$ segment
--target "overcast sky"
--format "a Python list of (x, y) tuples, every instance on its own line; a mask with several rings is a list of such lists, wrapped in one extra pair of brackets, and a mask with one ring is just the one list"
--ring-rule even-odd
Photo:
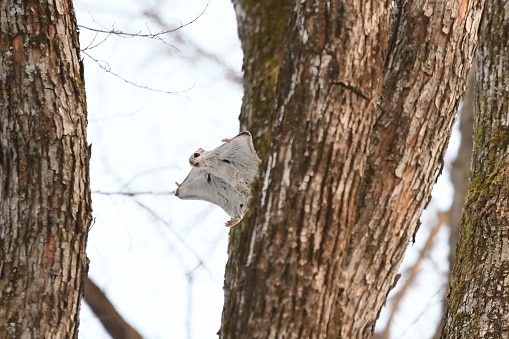
[[(205, 202), (180, 200), (172, 195), (176, 181), (181, 182), (189, 171), (188, 156), (199, 147), (209, 150), (220, 145), (222, 138), (235, 136), (239, 130), (238, 118), (242, 95), (241, 84), (233, 78), (241, 78), (242, 57), (232, 4), (229, 0), (113, 1), (79, 0), (74, 2), (80, 28), (81, 55), (84, 60), (89, 120), (88, 140), (92, 145), (91, 173), (94, 223), (89, 236), (90, 277), (101, 287), (124, 317), (147, 338), (215, 338), (219, 329), (223, 299), (223, 277), (226, 260), (228, 229), (223, 226), (229, 216), (218, 207)], [(433, 329), (441, 296), (436, 292), (446, 267), (446, 232), (442, 232), (442, 243), (430, 259), (430, 273), (422, 277), (421, 284), (428, 287), (417, 291), (395, 322), (395, 338), (428, 338)], [(80, 339), (109, 338), (84, 303), (81, 316)], [(153, 39), (96, 33), (84, 27), (106, 30), (112, 29), (130, 33), (151, 34), (183, 25), (177, 36), (173, 32)], [(446, 206), (450, 199), (450, 189), (446, 181), (436, 193), (436, 205)], [(422, 226), (416, 242), (407, 253), (408, 263), (415, 257), (426, 236), (426, 228)], [(131, 196), (122, 195), (118, 192), (150, 193)], [(154, 14), (164, 21), (165, 28), (154, 18)], [(207, 52), (208, 56), (199, 55), (197, 49)], [(215, 56), (223, 65), (210, 59)]]

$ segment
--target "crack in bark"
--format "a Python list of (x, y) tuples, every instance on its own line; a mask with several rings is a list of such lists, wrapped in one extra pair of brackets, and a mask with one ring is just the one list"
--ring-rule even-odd
[(342, 87), (352, 92), (358, 96), (364, 99), (369, 102), (370, 101), (371, 101), (367, 96), (363, 94), (361, 90), (360, 90), (354, 86), (346, 84), (343, 82), (333, 82), (334, 85), (337, 85)]

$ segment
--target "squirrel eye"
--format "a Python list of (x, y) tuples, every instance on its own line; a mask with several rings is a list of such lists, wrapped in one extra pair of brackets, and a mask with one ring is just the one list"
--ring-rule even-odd
[(200, 155), (200, 153), (195, 153), (193, 154), (194, 158), (198, 158)]

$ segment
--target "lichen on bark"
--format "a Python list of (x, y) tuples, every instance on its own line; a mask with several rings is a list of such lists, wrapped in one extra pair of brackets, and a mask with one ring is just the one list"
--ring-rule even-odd
[(0, 337), (24, 337), (64, 338), (77, 337), (80, 302), (87, 270), (86, 243), (91, 216), (91, 204), (89, 182), (89, 150), (86, 139), (87, 122), (83, 73), (79, 57), (79, 46), (75, 14), (71, 2), (66, 0), (29, 2), (6, 0), (0, 3), (0, 49), (0, 226)]
[[(248, 35), (254, 24), (266, 23), (271, 16), (265, 11), (243, 11), (251, 8), (238, 1), (239, 29), (245, 55), (245, 73), (242, 127), (250, 129), (261, 152), (260, 180), (253, 191), (251, 216), (231, 232), (225, 278), (225, 301), (220, 334), (222, 338), (251, 337), (370, 337), (377, 315), (394, 283), (403, 253), (418, 224), (418, 219), (441, 168), (441, 160), (454, 118), (454, 112), (464, 88), (475, 45), (482, 1), (455, 3), (443, 1), (431, 3), (374, 3), (306, 0), (293, 3), (286, 26), (265, 37), (284, 44), (276, 59), (257, 49), (265, 47)], [(281, 60), (276, 87), (260, 87), (258, 81), (267, 79), (263, 67), (253, 67), (255, 61), (262, 66), (268, 60)], [(268, 62), (270, 77), (278, 63)], [(259, 120), (253, 118), (258, 108), (263, 108)]]
[(459, 240), (449, 288), (449, 302), (445, 324), (442, 334), (442, 338), (462, 338), (466, 337), (501, 338), (507, 337), (509, 330), (509, 242), (509, 131), (507, 116), (509, 109), (509, 55), (505, 52), (509, 47), (509, 3), (504, 0), (487, 0), (480, 29), (480, 43), (477, 50), (476, 61), (476, 79), (474, 121), (474, 146), (472, 164), (471, 181), (464, 208)]

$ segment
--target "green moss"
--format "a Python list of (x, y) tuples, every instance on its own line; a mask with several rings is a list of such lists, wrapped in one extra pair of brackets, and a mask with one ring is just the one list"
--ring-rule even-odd
[(497, 228), (491, 226), (490, 219), (495, 226), (505, 221), (496, 219), (500, 217), (497, 209), (500, 204), (500, 198), (509, 196), (509, 157), (507, 153), (509, 142), (509, 128), (500, 124), (493, 129), (494, 119), (488, 118), (481, 109), (474, 133), (474, 168), (464, 209), (459, 242), (456, 249), (456, 261), (452, 274), (449, 301), (449, 307), (454, 315), (450, 327), (462, 331), (466, 330), (471, 338), (479, 336), (480, 324), (479, 314), (474, 303), (471, 313), (459, 312), (465, 307), (464, 302), (469, 303), (473, 301), (466, 301), (475, 290), (486, 285), (486, 276), (482, 272), (482, 267), (479, 263), (484, 261), (485, 256), (489, 255), (492, 243), (497, 237)]
[[(245, 89), (242, 111), (240, 118), (242, 126), (251, 131), (255, 137), (254, 143), (261, 159), (266, 158), (270, 148), (273, 116), (276, 99), (276, 88), (284, 52), (286, 24), (293, 4), (290, 0), (261, 2), (253, 0), (239, 0), (234, 2), (242, 9), (243, 15), (239, 24), (239, 35), (241, 39), (244, 53), (244, 79)], [(256, 138), (260, 134), (264, 138)]]

